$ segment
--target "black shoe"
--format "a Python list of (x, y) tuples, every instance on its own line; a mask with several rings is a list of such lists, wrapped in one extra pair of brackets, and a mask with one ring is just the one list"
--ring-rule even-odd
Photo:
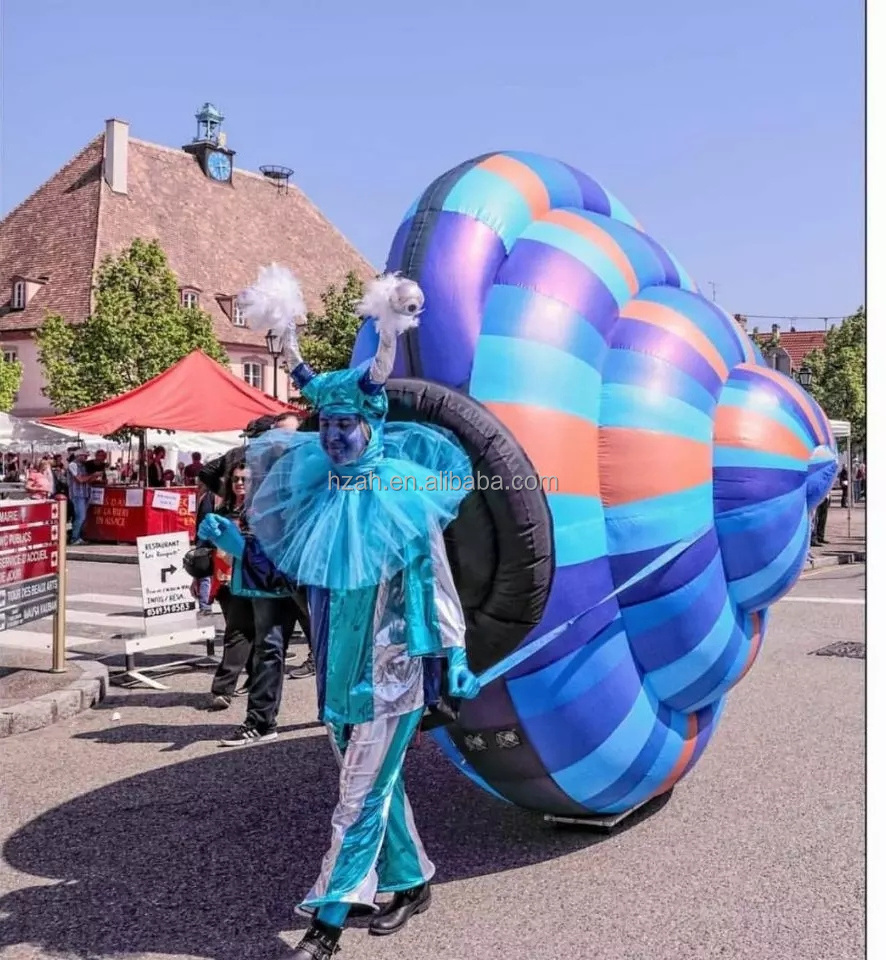
[(219, 742), (220, 746), (231, 747), (250, 745), (274, 740), (278, 737), (278, 733), (276, 729), (270, 730), (264, 733), (259, 732), (256, 728), (244, 723), (234, 733), (230, 738), (223, 739)]
[(314, 676), (316, 672), (313, 656), (309, 654), (303, 663), (295, 667), (289, 674), (290, 679), (301, 679)]
[(341, 933), (340, 929), (329, 926), (315, 920), (311, 928), (299, 944), (294, 953), (289, 955), (285, 960), (327, 960), (340, 951), (338, 943)]
[(209, 709), (212, 710), (221, 710), (228, 709), (231, 705), (232, 699), (230, 695), (213, 694)]
[(427, 910), (431, 901), (431, 890), (429, 882), (413, 889), (396, 893), (390, 903), (381, 908), (381, 912), (369, 923), (369, 931), (372, 935), (383, 936), (392, 934), (400, 930), (412, 916), (420, 914)]

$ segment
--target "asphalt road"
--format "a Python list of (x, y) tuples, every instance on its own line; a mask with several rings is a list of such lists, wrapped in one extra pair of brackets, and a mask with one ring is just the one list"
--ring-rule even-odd
[[(394, 938), (370, 939), (358, 925), (343, 936), (342, 960), (469, 960), (493, 957), (561, 957), (579, 960), (861, 960), (864, 954), (864, 659), (813, 655), (832, 642), (864, 642), (864, 566), (815, 571), (774, 609), (768, 638), (756, 665), (731, 696), (721, 727), (699, 764), (662, 807), (604, 839), (583, 830), (563, 831), (488, 797), (458, 775), (427, 741), (411, 752), (406, 778), (421, 833), (439, 870), (432, 909)], [(102, 707), (50, 728), (0, 741), (0, 958), (211, 958), (215, 960), (273, 960), (298, 941), (304, 921), (292, 918), (291, 908), (312, 882), (326, 845), (337, 783), (325, 740), (315, 725), (312, 682), (287, 680), (280, 741), (238, 751), (220, 750), (215, 741), (242, 717), (242, 700), (227, 715), (202, 712), (209, 677), (204, 671), (169, 677), (169, 692), (113, 689)], [(83, 565), (73, 575), (71, 592), (126, 594), (135, 583), (135, 568)]]

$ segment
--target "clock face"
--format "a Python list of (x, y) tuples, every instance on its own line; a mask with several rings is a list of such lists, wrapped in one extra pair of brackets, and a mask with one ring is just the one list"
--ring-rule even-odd
[(213, 152), (208, 155), (207, 162), (207, 168), (210, 176), (217, 181), (226, 181), (230, 179), (231, 175), (231, 160), (226, 154), (219, 152)]

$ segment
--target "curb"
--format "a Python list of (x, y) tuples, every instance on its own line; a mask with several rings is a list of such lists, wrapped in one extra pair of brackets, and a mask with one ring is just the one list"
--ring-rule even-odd
[(68, 548), (66, 556), (68, 561), (107, 563), (138, 564), (138, 555), (99, 553), (91, 551), (83, 551), (76, 548)]
[(866, 550), (864, 551), (844, 552), (813, 558), (806, 563), (804, 570), (809, 570), (856, 563), (866, 563)]
[(0, 739), (44, 728), (60, 720), (65, 720), (100, 703), (108, 693), (109, 673), (106, 665), (95, 661), (76, 661), (68, 665), (80, 671), (80, 677), (64, 688), (0, 710)]

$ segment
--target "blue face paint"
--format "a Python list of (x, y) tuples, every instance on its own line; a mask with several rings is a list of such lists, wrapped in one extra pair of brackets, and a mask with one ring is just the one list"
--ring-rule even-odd
[(363, 454), (367, 446), (368, 440), (363, 428), (363, 419), (355, 414), (321, 414), (319, 420), (319, 434), (321, 446), (334, 464), (342, 466), (355, 463)]

